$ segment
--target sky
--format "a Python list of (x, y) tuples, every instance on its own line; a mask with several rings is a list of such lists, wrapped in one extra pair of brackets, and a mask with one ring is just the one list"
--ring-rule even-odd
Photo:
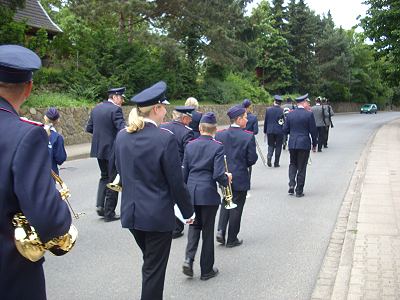
[[(350, 29), (359, 22), (357, 18), (360, 14), (363, 18), (368, 7), (366, 5), (362, 4), (363, 0), (305, 0), (310, 9), (315, 11), (319, 15), (326, 14), (330, 9), (334, 22), (337, 27), (341, 26), (345, 29)], [(252, 8), (256, 7), (262, 0), (254, 0), (248, 7), (248, 11), (251, 12)], [(285, 1), (286, 3), (289, 1)]]

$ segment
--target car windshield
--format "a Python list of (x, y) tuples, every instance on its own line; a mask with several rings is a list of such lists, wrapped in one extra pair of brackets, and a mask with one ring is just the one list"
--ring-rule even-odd
[(368, 108), (372, 105), (371, 104), (367, 104), (362, 107), (364, 108)]

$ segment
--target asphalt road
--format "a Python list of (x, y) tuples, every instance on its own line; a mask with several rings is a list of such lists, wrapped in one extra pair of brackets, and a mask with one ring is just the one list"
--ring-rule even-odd
[[(173, 241), (165, 282), (164, 299), (309, 299), (311, 295), (340, 206), (356, 163), (367, 141), (382, 124), (400, 117), (400, 112), (372, 115), (347, 114), (334, 117), (335, 128), (331, 129), (328, 148), (319, 153), (311, 153), (312, 164), (308, 166), (304, 198), (296, 198), (287, 194), (288, 152), (283, 150), (280, 169), (264, 167), (260, 159), (253, 168), (251, 197), (247, 200), (244, 210), (240, 235), (244, 242), (242, 246), (229, 249), (216, 244), (216, 265), (220, 271), (219, 276), (206, 282), (200, 281), (198, 260), (195, 261), (195, 275), (192, 280), (183, 275), (181, 271), (187, 236)], [(94, 207), (99, 173), (96, 159), (83, 159), (66, 162), (60, 174), (71, 190), (72, 195), (71, 202), (75, 210), (86, 214), (74, 223), (79, 231), (79, 238), (72, 252), (62, 257), (46, 256), (45, 268), (48, 299), (54, 300), (71, 299), (140, 299), (142, 255), (129, 231), (121, 228), (120, 222), (105, 223), (96, 215)], [(259, 133), (258, 142), (263, 146), (263, 135)], [(263, 147), (265, 156), (267, 147)]]

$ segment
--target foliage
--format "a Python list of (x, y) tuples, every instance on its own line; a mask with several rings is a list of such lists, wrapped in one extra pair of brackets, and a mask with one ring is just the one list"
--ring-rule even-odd
[(24, 103), (22, 107), (28, 107), (43, 108), (52, 106), (61, 107), (76, 107), (93, 105), (93, 102), (82, 97), (76, 97), (72, 95), (65, 93), (41, 92), (38, 94), (34, 91), (30, 97)]

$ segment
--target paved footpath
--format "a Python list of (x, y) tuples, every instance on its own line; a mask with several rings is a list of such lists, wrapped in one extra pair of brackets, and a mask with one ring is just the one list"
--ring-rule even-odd
[(341, 208), (312, 297), (312, 299), (400, 299), (400, 120), (396, 120), (381, 127), (367, 145), (357, 165)]

